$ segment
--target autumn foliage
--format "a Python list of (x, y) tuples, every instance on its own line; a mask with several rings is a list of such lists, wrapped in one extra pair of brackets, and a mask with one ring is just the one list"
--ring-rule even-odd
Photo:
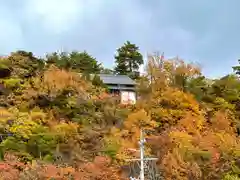
[(89, 76), (96, 70), (100, 71), (100, 65), (92, 58), (89, 64), (85, 58), (91, 58), (87, 54), (77, 53), (47, 56), (45, 62), (35, 57), (30, 53), (20, 51), (0, 59), (1, 90), (0, 99), (0, 179), (7, 180), (59, 179), (66, 180), (70, 179), (83, 180), (120, 180), (128, 179), (130, 174), (128, 170), (123, 170), (123, 167), (131, 168), (126, 159), (131, 158), (139, 158), (138, 144), (141, 128), (146, 138), (145, 155), (158, 158), (156, 169), (161, 178), (168, 180), (234, 180), (239, 179), (240, 171), (240, 119), (240, 81), (236, 75), (231, 75), (215, 80), (209, 80), (202, 75), (199, 66), (185, 62), (179, 59), (168, 60), (150, 55), (148, 61), (145, 74), (137, 78), (137, 89), (139, 97), (135, 105), (121, 105), (118, 98), (109, 94), (107, 88), (100, 83), (93, 82)]

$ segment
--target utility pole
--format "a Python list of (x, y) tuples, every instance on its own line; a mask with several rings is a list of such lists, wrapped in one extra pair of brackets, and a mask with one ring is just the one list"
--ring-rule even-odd
[(140, 134), (140, 142), (139, 140), (140, 148), (140, 157), (141, 161), (140, 174), (140, 180), (144, 180), (144, 146), (145, 140), (143, 135), (143, 131), (141, 129)]
[[(145, 163), (148, 161), (156, 161), (159, 159), (157, 158), (145, 158), (144, 155), (144, 144), (146, 141), (143, 134), (143, 130), (141, 130), (140, 133), (140, 139), (139, 143), (140, 147), (140, 159), (128, 159), (128, 161), (137, 161), (139, 162), (140, 160), (140, 174), (138, 178), (136, 178), (130, 177), (131, 180), (144, 180), (145, 178), (145, 166), (144, 162)], [(136, 151), (138, 151), (137, 149)]]

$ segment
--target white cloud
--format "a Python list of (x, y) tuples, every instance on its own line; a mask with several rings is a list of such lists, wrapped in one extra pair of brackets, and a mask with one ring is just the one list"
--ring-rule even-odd
[[(164, 51), (167, 57), (178, 55), (182, 58), (192, 61), (196, 60), (204, 64), (204, 69), (208, 69), (206, 74), (220, 74), (230, 63), (234, 64), (238, 55), (239, 39), (238, 30), (240, 24), (236, 21), (237, 13), (237, 3), (227, 4), (219, 3), (217, 8), (214, 3), (211, 3), (205, 0), (203, 4), (196, 4), (177, 2), (172, 3), (166, 0), (161, 1), (157, 0), (150, 1), (128, 0), (21, 0), (23, 1), (15, 0), (8, 1), (0, 0), (0, 53), (7, 53), (21, 47), (31, 51), (37, 54), (42, 54), (62, 47), (68, 50), (86, 50), (99, 60), (108, 66), (112, 65), (115, 49), (120, 47), (127, 39), (139, 46), (143, 55), (156, 51)], [(224, 6), (224, 15), (221, 10)], [(220, 67), (213, 69), (217, 65)]]
[(71, 29), (77, 21), (79, 18), (79, 16), (83, 9), (84, 8), (82, 0), (27, 0), (25, 3), (25, 12), (28, 16), (30, 20), (40, 21), (46, 30), (50, 32), (57, 33), (61, 33)]
[(0, 10), (0, 47), (1, 53), (6, 54), (13, 51), (17, 49), (23, 48), (24, 44), (23, 35), (21, 27), (19, 23), (20, 22), (15, 21), (15, 20), (11, 15), (11, 11), (8, 10), (3, 7), (1, 7)]

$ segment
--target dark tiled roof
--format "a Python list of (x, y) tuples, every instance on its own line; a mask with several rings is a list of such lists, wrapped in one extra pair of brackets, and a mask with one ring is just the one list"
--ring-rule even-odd
[(120, 84), (127, 85), (134, 85), (136, 84), (135, 81), (134, 81), (126, 75), (120, 75), (104, 74), (99, 74), (100, 79), (102, 80), (104, 84), (117, 84), (122, 85)]

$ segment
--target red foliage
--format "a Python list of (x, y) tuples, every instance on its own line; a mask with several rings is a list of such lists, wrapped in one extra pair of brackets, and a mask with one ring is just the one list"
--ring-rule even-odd
[(101, 157), (97, 156), (92, 163), (83, 164), (79, 169), (80, 172), (76, 173), (75, 179), (76, 178), (80, 178), (80, 180), (87, 180), (91, 179), (98, 180), (122, 180), (124, 179), (120, 177), (118, 168), (110, 165), (110, 159), (106, 157)]
[(57, 180), (67, 180), (71, 177), (77, 180), (125, 180), (119, 176), (119, 168), (115, 167), (111, 165), (111, 160), (106, 157), (97, 156), (92, 163), (90, 162), (79, 165), (79, 167), (74, 169), (73, 167), (63, 167), (57, 166), (50, 164), (42, 164), (37, 163), (36, 165), (32, 166), (25, 165), (21, 163), (12, 161), (0, 163), (0, 177), (4, 180), (19, 180), (20, 176), (25, 179), (31, 179), (35, 178), (40, 179), (48, 179), (53, 178)]

